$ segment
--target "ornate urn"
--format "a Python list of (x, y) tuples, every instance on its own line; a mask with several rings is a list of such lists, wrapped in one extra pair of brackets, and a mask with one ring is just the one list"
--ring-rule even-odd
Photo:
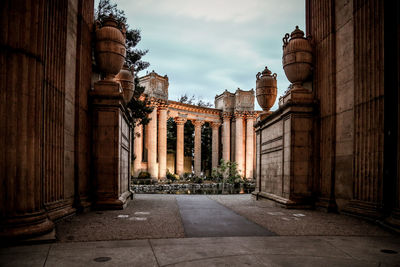
[(276, 81), (277, 74), (275, 73), (271, 75), (271, 71), (266, 67), (262, 73), (258, 72), (256, 76), (257, 80), (256, 81), (256, 94), (257, 100), (263, 111), (269, 111), (269, 109), (273, 106), (277, 96), (277, 79)]
[(111, 16), (105, 19), (100, 23), (98, 20), (96, 23), (96, 33), (95, 52), (96, 62), (101, 72), (102, 72), (106, 75), (105, 80), (113, 80), (116, 74), (118, 74), (124, 64), (126, 52), (125, 43), (125, 26), (121, 24), (121, 29), (118, 28), (118, 22)]
[(302, 88), (302, 83), (308, 78), (312, 71), (312, 48), (309, 38), (304, 38), (304, 32), (300, 30), (297, 25), (295, 29), (290, 35), (290, 40), (287, 32), (283, 39), (283, 56), (282, 58), (283, 68), (288, 79), (293, 85), (293, 90), (300, 89)]
[(134, 91), (134, 74), (128, 67), (128, 65), (124, 64), (121, 70), (117, 75), (115, 78), (121, 85), (123, 92), (125, 102), (128, 103), (131, 99), (133, 95)]

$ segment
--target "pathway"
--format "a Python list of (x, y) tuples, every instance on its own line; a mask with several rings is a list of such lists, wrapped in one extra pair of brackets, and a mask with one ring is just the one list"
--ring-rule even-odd
[(245, 236), (270, 236), (275, 234), (228, 209), (205, 195), (178, 195), (176, 197), (185, 232), (185, 237), (222, 237)]

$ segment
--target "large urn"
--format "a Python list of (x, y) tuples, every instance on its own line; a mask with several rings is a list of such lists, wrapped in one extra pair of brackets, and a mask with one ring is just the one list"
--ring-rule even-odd
[(290, 35), (290, 40), (288, 32), (283, 39), (283, 59), (282, 57), (283, 68), (288, 79), (293, 85), (293, 89), (291, 90), (301, 89), (304, 81), (311, 75), (312, 71), (312, 47), (309, 38), (304, 38), (304, 32), (300, 30), (297, 25), (295, 29)]
[(259, 104), (262, 109), (267, 112), (274, 105), (277, 95), (277, 81), (276, 79), (277, 75), (276, 73), (272, 74), (270, 70), (266, 67), (262, 73), (257, 73), (256, 78), (256, 97)]
[(127, 64), (124, 64), (121, 70), (117, 75), (115, 79), (120, 83), (123, 90), (123, 94), (125, 102), (128, 103), (131, 99), (133, 97), (134, 91), (134, 74), (129, 68)]
[(117, 21), (111, 16), (101, 21), (96, 23), (96, 31), (95, 54), (97, 66), (98, 66), (100, 71), (106, 75), (104, 80), (113, 80), (116, 74), (118, 74), (124, 64), (126, 52), (125, 43), (125, 30), (124, 25), (121, 25), (121, 29), (120, 29)]

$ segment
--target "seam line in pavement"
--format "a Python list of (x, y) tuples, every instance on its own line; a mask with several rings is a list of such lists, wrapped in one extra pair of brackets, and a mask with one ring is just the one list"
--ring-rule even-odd
[(355, 257), (354, 257), (340, 248), (338, 247), (337, 247), (328, 240), (325, 239), (324, 241), (334, 248), (340, 251), (351, 258), (352, 259), (361, 260), (359, 259)]
[(46, 265), (50, 250), (52, 246), (52, 244), (50, 244), (47, 252), (46, 257), (43, 264), (43, 267), (47, 266)]
[(177, 265), (178, 264), (188, 262), (193, 262), (205, 260), (214, 259), (230, 257), (241, 256), (249, 256), (256, 255), (253, 253), (245, 253), (241, 254), (235, 254), (225, 255), (209, 257), (200, 258), (196, 259), (192, 259), (180, 261), (172, 263), (166, 264), (167, 265), (162, 265), (162, 267)]
[(151, 240), (149, 239), (147, 239), (148, 242), (152, 251), (158, 267), (159, 265), (160, 267), (160, 264), (156, 255), (153, 247), (151, 243)]
[(176, 195), (174, 195), (175, 203), (176, 203), (176, 207), (177, 207), (180, 220), (182, 228), (183, 228), (184, 237), (182, 238), (186, 238), (188, 237), (185, 226), (184, 225), (182, 216), (181, 211)]

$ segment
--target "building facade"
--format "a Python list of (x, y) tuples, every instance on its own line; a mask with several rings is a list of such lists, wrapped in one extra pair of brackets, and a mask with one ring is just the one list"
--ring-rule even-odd
[[(201, 166), (201, 128), (204, 123), (209, 123), (212, 129), (212, 168), (217, 168), (221, 158), (227, 161), (237, 161), (239, 173), (243, 176), (250, 179), (254, 178), (255, 153), (254, 155), (255, 146), (254, 121), (258, 113), (254, 111), (254, 90), (245, 91), (238, 89), (233, 94), (227, 91), (215, 97), (215, 108), (201, 107), (168, 100), (168, 90), (169, 82), (167, 76), (160, 76), (154, 71), (140, 78), (140, 84), (145, 87), (144, 93), (150, 100), (150, 104), (154, 109), (149, 116), (151, 119), (144, 132), (142, 124), (135, 127), (133, 176), (137, 176), (142, 171), (148, 171), (152, 178), (161, 179), (165, 178), (168, 171), (181, 175), (191, 169), (189, 165), (185, 168), (184, 145), (184, 125), (189, 119), (195, 126), (194, 143), (194, 163), (193, 170), (196, 175), (200, 175), (202, 171)], [(176, 157), (168, 164), (167, 145), (167, 122), (168, 118), (173, 118), (177, 127)], [(147, 153), (142, 153), (145, 147)], [(222, 158), (220, 151), (222, 146)]]

